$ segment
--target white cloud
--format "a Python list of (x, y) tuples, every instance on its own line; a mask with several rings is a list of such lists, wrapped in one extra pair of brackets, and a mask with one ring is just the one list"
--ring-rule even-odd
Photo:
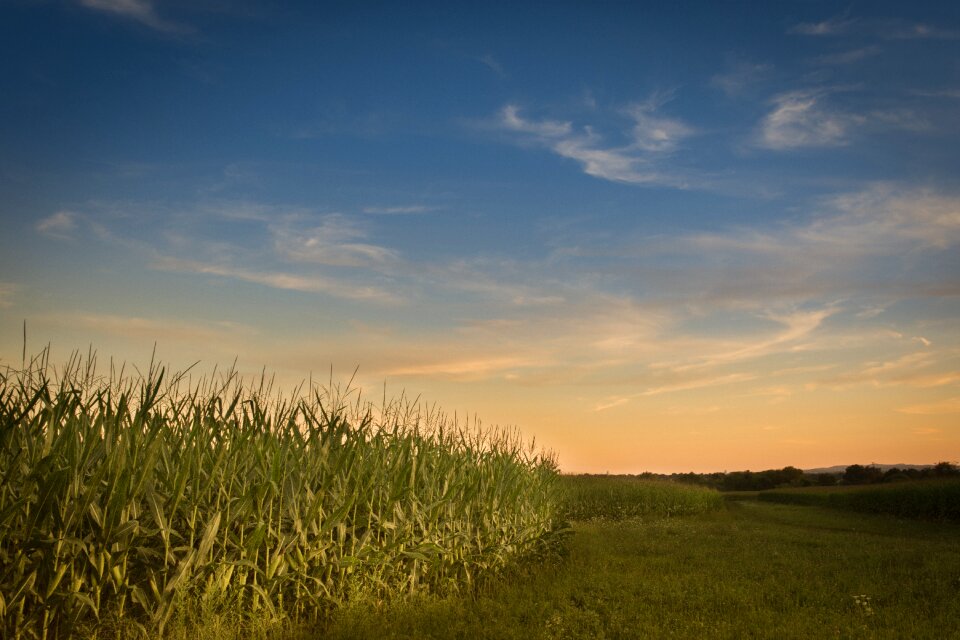
[(598, 148), (599, 138), (588, 130), (585, 135), (558, 141), (553, 146), (553, 150), (560, 156), (575, 160), (581, 164), (584, 172), (591, 176), (611, 181), (637, 184), (664, 183), (670, 181), (658, 172), (643, 169), (646, 163), (642, 158), (632, 155), (627, 148)]
[(15, 283), (5, 282), (0, 282), (0, 308), (8, 308), (13, 306), (12, 298), (19, 288)]
[(742, 60), (736, 60), (729, 63), (727, 71), (714, 75), (710, 80), (710, 85), (722, 91), (729, 97), (736, 96), (744, 92), (747, 88), (763, 79), (774, 67), (769, 64), (752, 63)]
[(477, 60), (494, 72), (499, 78), (506, 78), (507, 75), (503, 67), (495, 57), (492, 54), (488, 53), (477, 58)]
[(732, 345), (721, 343), (711, 349), (707, 344), (701, 351), (682, 360), (654, 364), (655, 368), (668, 370), (674, 374), (724, 366), (749, 360), (754, 360), (771, 354), (784, 352), (796, 347), (799, 341), (816, 331), (825, 319), (837, 312), (836, 308), (827, 308), (811, 311), (796, 311), (786, 314), (764, 313), (766, 318), (779, 324), (782, 328), (772, 335), (761, 337), (751, 337)]
[(881, 48), (875, 45), (834, 53), (821, 55), (815, 58), (815, 62), (828, 65), (841, 65), (852, 64), (877, 55), (881, 52)]
[(404, 206), (374, 206), (363, 208), (363, 213), (379, 215), (396, 215), (419, 214), (426, 213), (434, 210), (434, 208), (421, 205), (406, 205)]
[(527, 359), (510, 356), (502, 357), (485, 357), (472, 359), (445, 361), (403, 366), (386, 370), (383, 375), (395, 377), (420, 377), (443, 378), (474, 379), (486, 377), (496, 374), (502, 374), (514, 369), (541, 364)]
[(400, 255), (392, 249), (359, 241), (366, 238), (366, 231), (348, 218), (340, 214), (329, 214), (324, 216), (320, 225), (304, 229), (287, 224), (272, 228), (274, 247), (279, 254), (293, 261), (314, 263), (332, 266), (353, 267), (377, 267), (396, 262)]
[(633, 120), (632, 128), (623, 132), (633, 141), (623, 145), (608, 145), (592, 126), (585, 126), (578, 130), (568, 121), (543, 120), (537, 121), (522, 117), (516, 105), (506, 105), (499, 114), (499, 124), (502, 128), (525, 135), (527, 141), (550, 149), (559, 156), (577, 161), (588, 175), (607, 180), (633, 184), (661, 184), (679, 187), (687, 186), (685, 181), (676, 176), (657, 169), (654, 165), (665, 153), (675, 150), (681, 140), (693, 134), (693, 129), (679, 120), (656, 115), (657, 104), (651, 103), (631, 106), (622, 112)]
[[(552, 343), (565, 362), (578, 361), (591, 367), (569, 372), (570, 377), (603, 382), (614, 388), (612, 397), (597, 398), (598, 408), (622, 397), (633, 397), (625, 385), (646, 387), (649, 395), (738, 381), (730, 375), (819, 379), (825, 386), (845, 388), (856, 385), (939, 387), (957, 382), (956, 366), (937, 358), (945, 343), (918, 326), (900, 325), (906, 333), (893, 342), (886, 333), (863, 331), (863, 324), (900, 300), (910, 299), (912, 305), (925, 305), (924, 298), (947, 296), (956, 277), (947, 269), (917, 270), (928, 259), (941, 260), (960, 244), (960, 198), (880, 184), (859, 192), (823, 200), (806, 221), (760, 229), (733, 228), (710, 234), (597, 239), (595, 244), (585, 244), (578, 231), (576, 249), (557, 253), (550, 271), (556, 277), (572, 276), (563, 294), (569, 301), (557, 309), (545, 309), (537, 314), (536, 331), (521, 335), (511, 326), (497, 327), (490, 335), (501, 337), (512, 333), (542, 344), (542, 334), (570, 339)], [(603, 281), (608, 291), (620, 286), (627, 304), (598, 306), (595, 317), (582, 307), (588, 298), (573, 285), (589, 287)], [(849, 356), (857, 349), (874, 348), (882, 354), (906, 344), (915, 335), (914, 347), (924, 345), (920, 354), (901, 361), (895, 353), (878, 362), (859, 365), (862, 356)], [(554, 313), (571, 314), (564, 325), (542, 319)], [(897, 267), (905, 255), (915, 267), (907, 271)], [(559, 290), (556, 284), (543, 284), (542, 293)], [(899, 282), (889, 283), (889, 273), (900, 273)], [(885, 323), (894, 322), (899, 312), (893, 310)], [(702, 327), (727, 327), (719, 333)], [(937, 343), (926, 346), (921, 336)]]
[(191, 31), (189, 27), (161, 18), (157, 13), (154, 4), (151, 0), (80, 0), (81, 5), (90, 9), (109, 13), (133, 20), (158, 31), (170, 33), (183, 33)]
[(952, 40), (960, 39), (960, 30), (954, 29), (948, 29), (937, 26), (924, 23), (893, 23), (890, 27), (881, 33), (884, 37), (892, 39), (929, 39)]
[(788, 30), (789, 33), (812, 36), (829, 36), (842, 34), (847, 32), (857, 21), (853, 19), (847, 19), (840, 17), (836, 17), (818, 22), (810, 23), (800, 23), (795, 25)]
[(890, 40), (927, 39), (950, 40), (960, 39), (960, 30), (948, 28), (923, 22), (910, 22), (898, 19), (882, 19), (878, 20), (849, 18), (840, 16), (817, 22), (809, 22), (796, 24), (788, 30), (788, 33), (810, 36), (837, 36), (846, 34), (855, 30), (862, 34)]
[(503, 126), (511, 130), (535, 135), (544, 138), (562, 138), (568, 136), (572, 133), (572, 126), (570, 122), (551, 121), (547, 120), (536, 122), (522, 118), (519, 114), (519, 108), (514, 105), (507, 105), (501, 110), (500, 119)]
[[(897, 410), (902, 413), (918, 415), (932, 415), (960, 413), (960, 397), (954, 397), (939, 401), (903, 407)], [(931, 430), (923, 431), (923, 434), (934, 433), (938, 433), (939, 430)]]
[(960, 372), (955, 369), (955, 363), (949, 352), (926, 350), (917, 352), (903, 354), (898, 357), (865, 363), (858, 368), (819, 380), (817, 384), (836, 389), (842, 389), (865, 384), (878, 388), (887, 387), (905, 387), (923, 389), (952, 386), (960, 382)]
[(865, 116), (831, 111), (824, 103), (824, 93), (817, 91), (793, 91), (776, 96), (773, 100), (774, 108), (764, 119), (761, 125), (759, 145), (770, 149), (779, 150), (807, 147), (825, 147), (846, 145), (850, 128), (863, 124), (866, 120)]
[(936, 90), (912, 90), (910, 93), (917, 96), (926, 97), (943, 98), (960, 99), (960, 89), (940, 89)]
[(77, 228), (77, 214), (64, 210), (56, 213), (39, 221), (36, 225), (36, 230), (42, 234), (61, 239), (70, 239)]
[(139, 340), (152, 341), (172, 341), (194, 343), (201, 343), (205, 345), (240, 339), (248, 339), (257, 333), (252, 326), (229, 321), (185, 321), (174, 318), (148, 318), (115, 314), (81, 313), (60, 314), (43, 318), (53, 323), (71, 327), (98, 331), (111, 336), (122, 336)]
[(652, 396), (683, 391), (692, 390), (731, 384), (748, 381), (756, 379), (757, 375), (746, 373), (734, 373), (719, 376), (692, 380), (650, 388), (639, 395), (646, 396)]
[(397, 303), (401, 301), (393, 294), (378, 287), (357, 284), (321, 275), (303, 275), (279, 272), (257, 271), (236, 267), (168, 257), (159, 257), (150, 265), (154, 268), (162, 270), (214, 275), (263, 285), (279, 289), (325, 294), (345, 299), (364, 300), (386, 303)]
[(635, 121), (632, 133), (635, 142), (633, 146), (643, 151), (654, 152), (664, 152), (673, 151), (677, 146), (679, 142), (693, 134), (694, 130), (680, 120), (662, 117), (655, 115), (656, 105), (648, 103), (633, 106), (626, 111)]
[(626, 397), (612, 397), (604, 400), (596, 404), (594, 408), (594, 412), (601, 412), (630, 402), (630, 398)]
[(960, 244), (960, 199), (937, 194), (928, 190), (903, 191), (886, 184), (879, 184), (864, 190), (828, 199), (825, 204), (837, 211), (838, 215), (819, 218), (797, 233), (799, 240), (846, 253), (869, 254), (891, 254), (907, 248), (946, 249)]
[[(901, 189), (883, 184), (821, 201), (816, 214), (801, 222), (764, 229), (734, 227), (723, 231), (664, 238), (614, 246), (621, 259), (636, 262), (646, 281), (675, 297), (710, 308), (762, 309), (777, 305), (828, 305), (832, 300), (852, 301), (861, 320), (881, 314), (894, 300), (919, 296), (943, 297), (957, 295), (960, 284), (949, 268), (917, 267), (921, 264), (935, 264), (947, 258), (946, 251), (960, 247), (960, 198), (922, 190)], [(655, 263), (664, 255), (696, 265), (688, 270), (663, 272)]]

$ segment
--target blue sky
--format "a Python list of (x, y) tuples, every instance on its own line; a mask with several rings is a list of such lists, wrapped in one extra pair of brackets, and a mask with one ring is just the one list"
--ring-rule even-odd
[(456, 412), (473, 411), (489, 422), (516, 425), (559, 453), (564, 469), (598, 471), (683, 470), (894, 461), (929, 462), (960, 457), (960, 304), (960, 12), (950, 3), (643, 3), (383, 4), (117, 0), (13, 0), (0, 7), (0, 289), (0, 361), (18, 365), (25, 319), (34, 349), (51, 342), (57, 354), (92, 345), (105, 355), (142, 363), (154, 348), (170, 364), (237, 362), (247, 372), (267, 367), (292, 382), (333, 365), (370, 388), (407, 389)]

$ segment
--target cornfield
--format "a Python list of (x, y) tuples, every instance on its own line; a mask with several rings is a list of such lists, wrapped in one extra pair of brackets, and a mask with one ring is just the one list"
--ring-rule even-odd
[(940, 521), (960, 521), (960, 478), (910, 480), (888, 484), (829, 487), (813, 487), (798, 489), (786, 489), (759, 492), (758, 500), (780, 503), (817, 506), (873, 513), (883, 513), (905, 518)]
[(661, 480), (650, 480), (627, 476), (581, 475), (569, 475), (561, 477), (561, 485), (565, 499), (565, 516), (571, 520), (620, 520), (633, 518), (687, 515), (717, 510), (723, 506), (723, 498), (717, 490), (694, 485)]
[(436, 409), (402, 398), (374, 407), (348, 387), (303, 385), (286, 395), (275, 392), (266, 376), (246, 384), (232, 371), (194, 381), (186, 374), (172, 375), (153, 363), (146, 373), (129, 376), (111, 364), (108, 376), (97, 375), (95, 354), (73, 356), (58, 373), (45, 352), (19, 369), (0, 374), (0, 635), (5, 638), (56, 638), (120, 620), (126, 632), (159, 636), (184, 601), (242, 611), (259, 618), (311, 621), (350, 601), (381, 601), (413, 592), (458, 592), (552, 539), (561, 514), (559, 480), (554, 458), (525, 444), (514, 430), (487, 430), (452, 419)]

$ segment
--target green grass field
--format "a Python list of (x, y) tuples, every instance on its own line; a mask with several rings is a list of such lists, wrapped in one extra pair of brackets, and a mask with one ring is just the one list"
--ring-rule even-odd
[(676, 638), (890, 638), (944, 639), (960, 637), (960, 526), (744, 499), (730, 502), (722, 509), (689, 516), (635, 518), (619, 522), (599, 521), (575, 524), (566, 556), (489, 585), (473, 598), (424, 599), (386, 607), (342, 610), (327, 629), (301, 630), (294, 638), (378, 639), (423, 638), (555, 639)]

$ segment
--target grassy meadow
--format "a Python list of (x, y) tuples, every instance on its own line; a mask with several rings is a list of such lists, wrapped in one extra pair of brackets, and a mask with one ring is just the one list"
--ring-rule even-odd
[(469, 597), (417, 599), (389, 606), (340, 609), (328, 627), (303, 629), (289, 637), (299, 640), (322, 638), (341, 640), (459, 639), (572, 640), (576, 639), (721, 638), (799, 639), (822, 638), (898, 640), (904, 638), (938, 640), (960, 637), (960, 526), (829, 509), (746, 500), (728, 501), (723, 508), (693, 515), (576, 523), (564, 557), (521, 570)]
[(577, 639), (632, 638), (960, 638), (960, 523), (955, 522), (960, 483), (931, 481), (867, 487), (785, 490), (731, 494), (677, 482), (628, 476), (561, 476), (553, 456), (536, 451), (512, 431), (480, 429), (451, 421), (441, 411), (401, 399), (372, 406), (347, 387), (307, 385), (284, 395), (266, 378), (244, 382), (230, 371), (197, 380), (152, 366), (142, 375), (97, 371), (94, 356), (74, 357), (58, 371), (43, 356), (0, 377), (0, 638), (320, 639), (457, 638)]

